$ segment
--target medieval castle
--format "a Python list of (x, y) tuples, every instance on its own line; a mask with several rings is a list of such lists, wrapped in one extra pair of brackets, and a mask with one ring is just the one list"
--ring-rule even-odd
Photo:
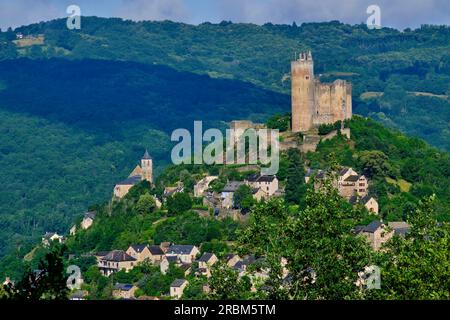
[(321, 83), (319, 79), (315, 79), (314, 72), (314, 63), (311, 52), (307, 52), (301, 53), (298, 59), (291, 62), (291, 83), (292, 115), (292, 132), (306, 132), (322, 124), (329, 124), (341, 120), (350, 119), (352, 116), (352, 88), (351, 84), (344, 80), (337, 80), (332, 83)]

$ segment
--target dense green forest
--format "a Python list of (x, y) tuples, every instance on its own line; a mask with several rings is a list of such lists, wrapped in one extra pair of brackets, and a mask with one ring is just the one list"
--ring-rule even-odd
[[(450, 150), (449, 111), (450, 56), (449, 51), (450, 28), (426, 26), (419, 29), (400, 31), (392, 29), (369, 30), (363, 25), (352, 26), (336, 22), (293, 25), (212, 24), (207, 23), (196, 26), (170, 22), (135, 22), (118, 19), (83, 18), (83, 28), (78, 31), (67, 30), (64, 19), (31, 25), (0, 33), (0, 175), (6, 188), (0, 196), (0, 255), (28, 246), (46, 231), (66, 232), (71, 222), (91, 204), (110, 197), (114, 183), (125, 177), (137, 163), (144, 149), (148, 148), (155, 160), (156, 172), (160, 173), (169, 162), (170, 133), (173, 128), (192, 126), (192, 120), (206, 120), (205, 126), (225, 127), (225, 121), (239, 118), (263, 121), (273, 114), (287, 112), (290, 107), (289, 65), (294, 53), (306, 48), (313, 51), (316, 73), (321, 75), (323, 82), (345, 77), (354, 85), (354, 113), (368, 115), (384, 124), (425, 140), (443, 150)], [(381, 150), (388, 159), (393, 171), (389, 175), (395, 199), (409, 197), (394, 189), (405, 181), (413, 184), (411, 192), (415, 197), (437, 191), (442, 202), (450, 197), (442, 191), (443, 183), (448, 183), (448, 169), (437, 169), (433, 164), (448, 156), (426, 146), (419, 151), (405, 150), (381, 136), (382, 143), (370, 146), (370, 150)], [(21, 46), (14, 44), (17, 32), (33, 37), (43, 34), (45, 39), (43, 45)], [(398, 160), (410, 151), (414, 156), (410, 161)], [(425, 144), (418, 140), (409, 146), (413, 149)], [(310, 160), (318, 165), (320, 161), (317, 156)], [(343, 163), (351, 164), (353, 160), (347, 157)], [(380, 198), (387, 205), (389, 197)], [(345, 147), (338, 155), (344, 157)]]

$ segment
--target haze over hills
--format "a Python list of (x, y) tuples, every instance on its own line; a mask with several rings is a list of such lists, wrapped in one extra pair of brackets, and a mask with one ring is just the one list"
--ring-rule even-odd
[[(450, 28), (429, 26), (417, 30), (402, 32), (393, 29), (369, 30), (363, 25), (352, 26), (333, 22), (298, 26), (237, 24), (227, 23), (194, 26), (170, 22), (132, 22), (119, 19), (83, 18), (82, 30), (69, 31), (63, 19), (22, 27), (14, 31), (0, 33), (0, 107), (1, 117), (0, 164), (2, 181), (10, 187), (0, 195), (0, 256), (17, 244), (25, 244), (46, 231), (66, 232), (70, 222), (90, 204), (108, 199), (114, 182), (125, 177), (146, 146), (155, 159), (159, 172), (168, 161), (171, 129), (192, 126), (193, 120), (205, 120), (207, 126), (225, 127), (224, 121), (241, 118), (262, 121), (271, 115), (289, 111), (289, 66), (295, 52), (304, 49), (313, 49), (316, 65), (316, 74), (322, 74), (323, 82), (345, 77), (352, 82), (354, 89), (354, 111), (359, 114), (368, 115), (408, 134), (422, 138), (441, 149), (450, 151), (450, 133), (448, 125), (450, 118), (450, 56), (449, 52)], [(24, 41), (16, 41), (16, 33), (24, 34)]]

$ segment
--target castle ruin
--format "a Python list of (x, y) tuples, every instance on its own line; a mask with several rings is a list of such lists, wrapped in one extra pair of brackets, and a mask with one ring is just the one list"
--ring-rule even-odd
[(298, 59), (291, 62), (291, 76), (292, 122), (292, 132), (305, 132), (317, 127), (322, 124), (330, 124), (340, 120), (350, 119), (352, 116), (352, 85), (348, 82), (344, 80), (336, 80), (332, 83), (321, 83), (319, 79), (315, 79), (314, 72), (314, 62), (310, 50), (308, 53), (304, 52), (300, 54)]

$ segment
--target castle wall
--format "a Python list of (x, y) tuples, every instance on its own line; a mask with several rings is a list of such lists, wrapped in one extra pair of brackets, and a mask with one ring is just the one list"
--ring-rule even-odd
[(312, 127), (313, 121), (312, 119), (314, 106), (314, 87), (315, 89), (314, 78), (313, 64), (312, 60), (308, 60), (303, 56), (302, 58), (291, 63), (291, 88), (292, 110), (292, 131), (295, 132), (307, 131)]
[(300, 54), (299, 59), (291, 63), (291, 77), (292, 119), (292, 132), (304, 132), (309, 130), (322, 124), (330, 124), (340, 120), (350, 119), (352, 116), (352, 88), (351, 84), (344, 80), (337, 80), (332, 83), (321, 83), (320, 80), (314, 80), (314, 66), (311, 54)]

